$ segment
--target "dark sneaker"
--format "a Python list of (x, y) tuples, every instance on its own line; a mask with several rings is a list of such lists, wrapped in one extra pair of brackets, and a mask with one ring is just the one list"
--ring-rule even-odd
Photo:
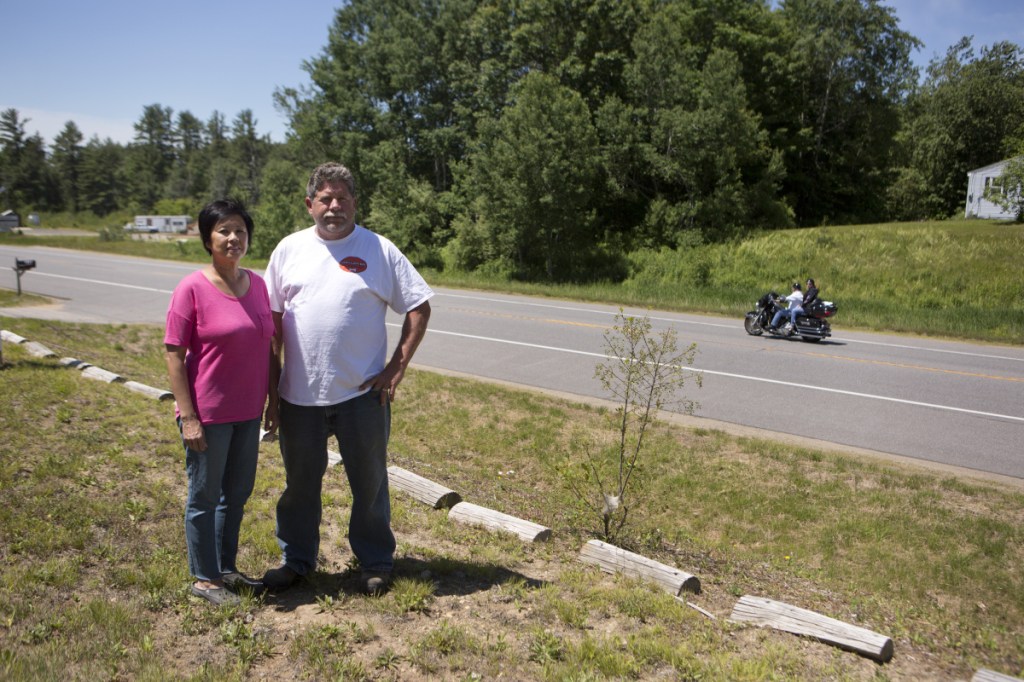
[(253, 579), (239, 572), (230, 572), (222, 575), (222, 579), (227, 589), (237, 594), (248, 592), (255, 596), (262, 594), (267, 588), (263, 582)]
[(234, 605), (240, 603), (240, 598), (235, 594), (222, 587), (214, 587), (203, 589), (193, 584), (191, 587), (191, 593), (196, 596), (204, 599), (217, 606), (228, 605)]
[(363, 591), (366, 595), (377, 596), (383, 594), (389, 589), (391, 575), (389, 572), (365, 571), (361, 573), (361, 583)]
[(266, 571), (261, 581), (266, 588), (270, 590), (284, 590), (291, 586), (300, 576), (296, 571), (286, 565), (280, 566)]

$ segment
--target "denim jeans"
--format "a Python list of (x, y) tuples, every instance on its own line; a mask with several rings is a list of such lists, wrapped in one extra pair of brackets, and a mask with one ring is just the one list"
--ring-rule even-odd
[(798, 305), (788, 309), (779, 309), (775, 314), (771, 322), (771, 327), (776, 328), (785, 316), (789, 316), (792, 324), (795, 326), (797, 316), (803, 314), (803, 309)]
[(245, 504), (253, 490), (258, 460), (260, 418), (246, 421), (203, 426), (207, 448), (203, 453), (185, 447), (186, 463), (189, 484), (185, 515), (185, 533), (191, 574), (198, 580), (219, 580), (224, 573), (235, 571), (240, 529)]
[(280, 444), (286, 475), (286, 486), (277, 506), (277, 536), (285, 564), (303, 576), (315, 568), (319, 549), (322, 508), (321, 496), (323, 479), (327, 466), (327, 444), (330, 434), (336, 436), (353, 499), (349, 522), (349, 544), (363, 570), (390, 572), (396, 544), (390, 525), (391, 515), (387, 468), (387, 447), (390, 431), (390, 404), (381, 405), (379, 391), (371, 391), (341, 403), (329, 406), (297, 406), (282, 399), (280, 403)]

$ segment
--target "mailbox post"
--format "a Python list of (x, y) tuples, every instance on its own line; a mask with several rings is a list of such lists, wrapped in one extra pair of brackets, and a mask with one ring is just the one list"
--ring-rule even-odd
[(16, 264), (14, 268), (17, 278), (17, 295), (21, 295), (22, 292), (21, 287), (21, 278), (24, 273), (25, 272), (36, 267), (36, 260), (24, 259), (15, 258), (15, 262)]

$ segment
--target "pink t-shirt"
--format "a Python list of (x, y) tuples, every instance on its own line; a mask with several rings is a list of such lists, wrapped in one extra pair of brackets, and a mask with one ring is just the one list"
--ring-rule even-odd
[(188, 275), (177, 286), (172, 296), (167, 315), (165, 344), (187, 348), (185, 363), (192, 400), (201, 424), (213, 424), (243, 421), (261, 417), (268, 392), (270, 343), (274, 329), (266, 286), (262, 278), (247, 269), (250, 280), (249, 291), (239, 299), (221, 292), (200, 270)]

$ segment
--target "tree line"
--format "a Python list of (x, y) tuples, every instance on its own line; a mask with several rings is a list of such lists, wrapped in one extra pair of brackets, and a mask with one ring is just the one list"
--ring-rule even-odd
[(131, 145), (83, 138), (71, 121), (48, 149), (40, 136), (27, 136), (16, 109), (0, 113), (0, 181), (8, 207), (50, 210), (147, 213), (172, 204), (191, 214), (208, 198), (232, 194), (255, 206), (267, 252), (279, 237), (306, 222), (301, 203), (304, 175), (322, 159), (342, 160), (358, 174), (362, 223), (388, 236), (420, 264), (552, 281), (623, 277), (626, 253), (728, 240), (758, 229), (948, 217), (963, 210), (967, 171), (1024, 152), (1024, 52), (1009, 41), (976, 48), (968, 36), (930, 63), (922, 79), (909, 57), (919, 41), (900, 28), (893, 10), (877, 0), (785, 0), (775, 7), (766, 0), (351, 0), (338, 9), (322, 52), (304, 65), (313, 85), (303, 89), (278, 88), (274, 101), (291, 121), (287, 142), (274, 143), (258, 133), (250, 110), (240, 112), (229, 127), (217, 112), (208, 121), (156, 104), (145, 107)]

